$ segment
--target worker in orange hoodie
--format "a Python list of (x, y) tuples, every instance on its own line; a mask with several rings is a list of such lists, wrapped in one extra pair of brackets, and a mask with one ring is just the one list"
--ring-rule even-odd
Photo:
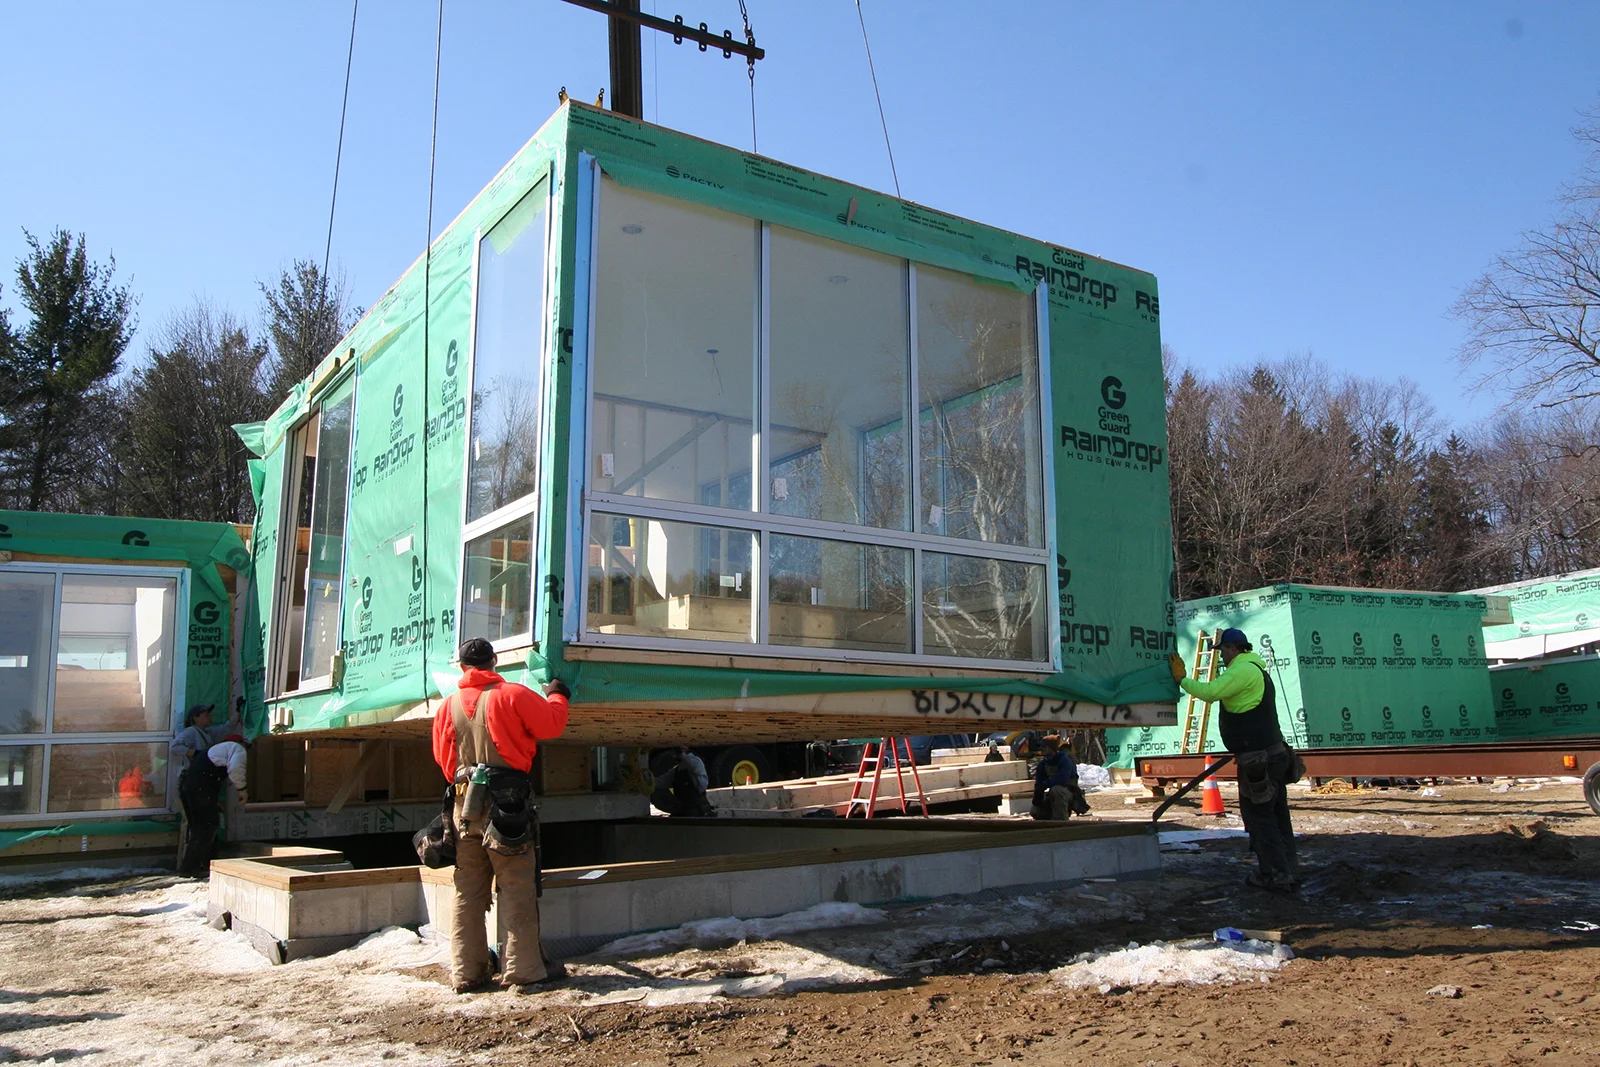
[(539, 983), (564, 976), (564, 968), (546, 963), (540, 946), (536, 860), (532, 848), (532, 790), (530, 773), (538, 742), (558, 737), (567, 726), (570, 691), (558, 678), (544, 685), (544, 696), (495, 672), (495, 651), (487, 640), (473, 637), (457, 649), (462, 673), (457, 692), (442, 702), (433, 722), (434, 758), (455, 790), (453, 815), (458, 838), (454, 879), (456, 892), (451, 974), (453, 988), (460, 993), (487, 984), (493, 976), (485, 923), (492, 884), (506, 931), (501, 980), (504, 985), (528, 992)]

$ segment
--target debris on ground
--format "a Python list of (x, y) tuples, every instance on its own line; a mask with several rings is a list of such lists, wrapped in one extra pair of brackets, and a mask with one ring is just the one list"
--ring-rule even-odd
[(1444, 997), (1452, 999), (1459, 999), (1462, 995), (1462, 987), (1454, 985), (1441, 984), (1433, 987), (1427, 990), (1427, 995)]

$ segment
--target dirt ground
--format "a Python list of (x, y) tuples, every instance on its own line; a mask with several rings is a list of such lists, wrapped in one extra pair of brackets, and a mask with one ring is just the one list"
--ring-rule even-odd
[[(1165, 854), (1159, 877), (1049, 887), (886, 909), (845, 909), (816, 928), (785, 933), (759, 924), (710, 924), (572, 961), (573, 978), (535, 997), (503, 992), (457, 996), (441, 985), (438, 946), (398, 929), (335, 956), (271, 968), (236, 936), (204, 926), (204, 885), (156, 873), (93, 885), (0, 883), (0, 1063), (295, 1064), (890, 1064), (926, 1067), (1008, 1063), (1404, 1065), (1600, 1063), (1600, 818), (1590, 814), (1575, 784), (1545, 784), (1538, 789), (1453, 785), (1436, 797), (1400, 790), (1292, 796), (1306, 885), (1297, 898), (1263, 894), (1241, 885), (1248, 866), (1243, 839), (1204, 840)], [(1071, 989), (1061, 968), (1081, 953), (1201, 936), (1222, 925), (1278, 931), (1296, 957), (1279, 969), (1229, 985), (1103, 984)], [(1115, 790), (1092, 795), (1097, 818), (1149, 818)], [(1163, 822), (1165, 829), (1237, 827), (1237, 819), (1203, 820), (1191, 809)]]

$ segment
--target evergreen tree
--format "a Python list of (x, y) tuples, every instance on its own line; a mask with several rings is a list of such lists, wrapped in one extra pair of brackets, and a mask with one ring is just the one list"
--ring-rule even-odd
[(270, 344), (270, 359), (266, 391), (273, 408), (332, 351), (361, 314), (347, 305), (346, 285), (342, 276), (330, 278), (311, 260), (298, 260), (282, 272), (274, 285), (259, 284), (264, 299), (263, 314)]
[(56, 229), (44, 244), (24, 230), (28, 250), (17, 266), (18, 295), (28, 320), (14, 331), (7, 323), (0, 331), (0, 503), (25, 510), (77, 510), (85, 505), (85, 489), (93, 482), (104, 433), (103, 416), (105, 393), (132, 335), (134, 302), (127, 287), (114, 284), (115, 260), (109, 256), (103, 265), (90, 260), (83, 236)]

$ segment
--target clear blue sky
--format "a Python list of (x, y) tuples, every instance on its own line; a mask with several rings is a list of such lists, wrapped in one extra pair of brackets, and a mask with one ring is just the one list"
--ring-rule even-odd
[[(1189, 362), (1220, 366), (1308, 351), (1354, 373), (1419, 379), (1449, 420), (1466, 423), (1492, 408), (1463, 394), (1452, 357), (1463, 331), (1446, 313), (1458, 290), (1525, 229), (1550, 217), (1553, 195), (1583, 159), (1567, 131), (1600, 96), (1600, 4), (1475, 2), (1295, 4), (864, 1), (904, 196), (945, 210), (1147, 269), (1160, 278), (1165, 339)], [(96, 257), (112, 252), (140, 299), (141, 340), (199, 293), (254, 319), (260, 303), (255, 284), (296, 256), (322, 257), (349, 23), (349, 3), (10, 3), (0, 14), (0, 98), (7, 102), (0, 184), (0, 262), (21, 254), (22, 229), (84, 231)], [(435, 222), (439, 231), (555, 108), (558, 86), (589, 100), (608, 79), (604, 17), (552, 0), (446, 1)], [(360, 13), (333, 253), (358, 304), (370, 305), (421, 251), (424, 237), (435, 8), (429, 1), (365, 0)], [(748, 0), (758, 41), (769, 51), (755, 82), (762, 153), (876, 188), (893, 189), (852, 1)], [(751, 127), (744, 64), (644, 33), (646, 117), (712, 140), (748, 147)], [(737, 0), (642, 0), (645, 10), (738, 31)]]

